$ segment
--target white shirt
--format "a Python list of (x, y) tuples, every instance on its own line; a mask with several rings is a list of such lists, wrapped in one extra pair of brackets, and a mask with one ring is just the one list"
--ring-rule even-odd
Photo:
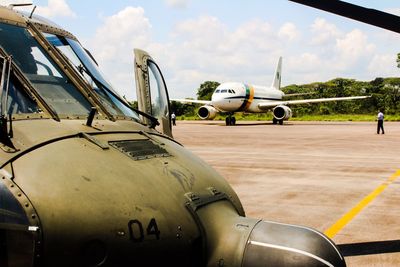
[(379, 120), (383, 120), (384, 118), (384, 116), (382, 112), (379, 112), (377, 116), (378, 121)]

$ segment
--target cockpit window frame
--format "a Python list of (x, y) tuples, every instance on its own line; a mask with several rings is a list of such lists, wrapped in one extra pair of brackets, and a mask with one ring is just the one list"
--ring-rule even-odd
[(118, 95), (110, 83), (106, 79), (97, 65), (87, 52), (77, 40), (72, 39), (51, 33), (43, 33), (46, 38), (52, 45), (56, 47), (59, 52), (64, 55), (69, 62), (74, 67), (75, 71), (80, 73), (82, 77), (86, 82), (98, 96), (101, 99), (102, 103), (116, 119), (134, 120), (141, 123), (138, 113), (132, 108), (128, 102)]
[[(69, 81), (76, 87), (91, 104), (92, 106), (97, 108), (100, 113), (101, 114), (97, 114), (98, 117), (111, 120), (112, 121), (116, 121), (117, 118), (110, 113), (107, 109), (101, 102), (97, 95), (93, 94), (92, 89), (88, 83), (77, 73), (65, 57), (64, 55), (59, 52), (56, 48), (51, 45), (41, 31), (37, 28), (35, 24), (27, 21), (27, 29), (33, 37), (39, 44), (43, 48), (45, 48), (48, 54), (56, 63), (62, 69), (64, 74), (68, 77)], [(67, 119), (71, 119), (68, 116)]]
[[(43, 33), (47, 33), (59, 35), (65, 38), (69, 38), (79, 43), (76, 37), (69, 32), (39, 23), (26, 20), (25, 23), (11, 23), (8, 21), (1, 21), (1, 23), (24, 28), (37, 43), (46, 53), (61, 70), (71, 83), (93, 107), (97, 107), (98, 113), (96, 116), (97, 119), (107, 119), (112, 121), (121, 120), (132, 120), (142, 124), (146, 124), (142, 120), (135, 117), (112, 114), (108, 111), (108, 109), (101, 101), (99, 97), (93, 91), (93, 89), (84, 78), (79, 75), (71, 64), (61, 52), (50, 44)], [(45, 101), (32, 83), (17, 65), (13, 63), (16, 74), (17, 73), (16, 79), (23, 85), (24, 89), (30, 96), (34, 95), (34, 100), (36, 100), (39, 105), (42, 112), (39, 114), (32, 113), (26, 114), (13, 114), (13, 118), (19, 119), (44, 118), (52, 118), (55, 120), (60, 121), (60, 119), (85, 119), (89, 115), (57, 114), (53, 108)], [(111, 89), (110, 92), (106, 92), (111, 96), (119, 100), (125, 108), (132, 110), (135, 114), (136, 110), (120, 96)], [(4, 50), (5, 56), (9, 56)]]
[[(11, 40), (2, 44), (5, 46), (1, 48), (2, 57), (13, 56), (12, 65), (13, 73), (20, 82), (25, 90), (32, 99), (39, 99), (45, 108), (40, 110), (46, 110), (51, 114), (54, 119), (59, 121), (60, 117), (70, 119), (70, 118), (79, 117), (83, 118), (88, 115), (93, 104), (71, 81), (64, 70), (66, 66), (60, 64), (48, 52), (51, 48), (43, 46), (36, 36), (32, 33), (32, 29), (11, 24), (5, 23), (1, 23), (5, 35), (15, 33), (19, 44), (14, 44)], [(53, 82), (58, 86), (57, 90), (51, 87)], [(59, 99), (65, 101), (58, 101), (58, 94), (65, 98)], [(18, 51), (24, 50), (24, 53)], [(25, 41), (28, 44), (24, 45)]]

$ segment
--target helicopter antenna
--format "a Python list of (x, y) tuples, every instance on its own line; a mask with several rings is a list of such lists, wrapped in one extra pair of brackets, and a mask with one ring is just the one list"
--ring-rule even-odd
[(29, 16), (30, 20), (31, 19), (35, 10), (37, 6), (35, 5), (32, 10)]
[(30, 6), (34, 4), (31, 2), (29, 3), (18, 3), (10, 4), (7, 6), (11, 9), (13, 9), (15, 7)]

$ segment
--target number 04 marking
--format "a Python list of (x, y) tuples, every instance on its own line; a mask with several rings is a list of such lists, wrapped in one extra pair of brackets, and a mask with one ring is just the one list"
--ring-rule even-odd
[[(143, 242), (145, 237), (143, 225), (140, 221), (135, 219), (136, 220), (130, 220), (128, 224), (128, 225), (130, 240), (134, 242)], [(149, 236), (154, 235), (157, 241), (158, 240), (160, 239), (160, 232), (157, 225), (155, 218), (152, 218), (148, 224), (147, 228), (146, 229), (146, 235)]]

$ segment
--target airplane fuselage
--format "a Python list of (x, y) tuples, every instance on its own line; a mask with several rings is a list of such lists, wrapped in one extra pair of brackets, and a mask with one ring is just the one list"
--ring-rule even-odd
[(258, 113), (265, 112), (265, 110), (261, 110), (258, 106), (259, 102), (278, 101), (282, 100), (284, 94), (283, 92), (272, 87), (266, 87), (262, 86), (252, 85), (241, 83), (223, 83), (217, 87), (212, 96), (211, 101), (213, 106), (221, 112), (243, 112)]

